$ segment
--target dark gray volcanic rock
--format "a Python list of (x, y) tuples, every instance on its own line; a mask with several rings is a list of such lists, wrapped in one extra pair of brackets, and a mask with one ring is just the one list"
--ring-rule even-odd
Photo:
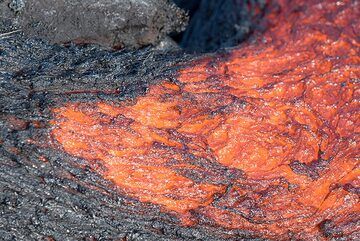
[(118, 48), (128, 47), (133, 48), (159, 43), (167, 34), (183, 30), (187, 22), (187, 18), (184, 11), (168, 0), (89, 0), (85, 1), (79, 0), (0, 0), (0, 31), (4, 32), (19, 29), (29, 36), (48, 40), (52, 43), (65, 43), (71, 41), (81, 43), (97, 43), (104, 46), (108, 46)]

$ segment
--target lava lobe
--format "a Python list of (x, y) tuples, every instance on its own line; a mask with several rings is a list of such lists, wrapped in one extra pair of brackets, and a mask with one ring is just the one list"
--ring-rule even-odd
[(193, 225), (204, 222), (231, 229), (247, 230), (261, 237), (280, 240), (293, 238), (325, 240), (330, 237), (345, 237), (359, 233), (359, 206), (360, 171), (359, 166), (360, 96), (359, 83), (360, 43), (358, 42), (360, 7), (358, 1), (305, 1), (295, 0), (290, 4), (286, 1), (277, 1), (277, 10), (268, 14), (268, 31), (255, 43), (247, 43), (230, 51), (228, 55), (213, 55), (191, 63), (187, 68), (180, 70), (175, 81), (163, 80), (151, 86), (146, 94), (133, 100), (116, 103), (102, 101), (67, 103), (54, 109), (52, 136), (67, 153), (91, 161), (99, 161), (106, 169), (99, 172), (129, 196), (161, 206), (165, 212), (175, 213), (182, 220), (184, 225)]

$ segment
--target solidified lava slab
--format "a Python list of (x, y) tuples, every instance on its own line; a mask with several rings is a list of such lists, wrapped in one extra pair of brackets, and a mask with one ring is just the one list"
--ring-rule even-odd
[(106, 168), (97, 170), (104, 178), (112, 181), (123, 193), (142, 202), (159, 205), (163, 212), (175, 214), (184, 226), (209, 225), (231, 229), (251, 231), (259, 237), (277, 240), (301, 239), (306, 240), (326, 240), (332, 238), (355, 240), (360, 237), (359, 198), (360, 179), (359, 158), (360, 125), (359, 54), (360, 6), (358, 1), (299, 1), (277, 1), (273, 10), (267, 17), (269, 24), (267, 32), (255, 43), (247, 43), (225, 54), (213, 55), (194, 62), (179, 72), (175, 81), (164, 80), (152, 85), (144, 96), (118, 103), (107, 101), (66, 103), (53, 109), (52, 131), (51, 136), (67, 154), (86, 159), (91, 163), (99, 162)]
[(84, 1), (62, 0), (2, 0), (0, 3), (0, 31), (9, 32), (13, 28), (18, 29), (23, 32), (26, 36), (46, 40), (51, 43), (64, 44), (62, 43), (76, 42), (82, 44), (93, 43), (112, 48), (138, 48), (150, 45), (156, 45), (160, 42), (165, 39), (168, 34), (182, 31), (185, 27), (187, 20), (185, 12), (175, 6), (171, 1), (165, 0), (90, 0)]

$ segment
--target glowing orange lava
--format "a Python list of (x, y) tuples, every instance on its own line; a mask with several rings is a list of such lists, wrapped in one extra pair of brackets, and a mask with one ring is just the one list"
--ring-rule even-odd
[[(272, 25), (259, 42), (233, 50), (228, 58), (213, 56), (194, 63), (189, 67), (180, 71), (177, 82), (164, 81), (151, 87), (147, 94), (131, 102), (113, 103), (68, 103), (53, 110), (54, 120), (53, 136), (69, 154), (91, 160), (100, 160), (107, 169), (103, 174), (105, 178), (111, 180), (125, 193), (142, 201), (160, 205), (167, 211), (176, 213), (188, 225), (192, 224), (190, 210), (208, 218), (223, 227), (253, 231), (261, 237), (283, 240), (291, 239), (319, 240), (327, 239), (321, 224), (330, 220), (338, 230), (331, 237), (344, 236), (360, 231), (358, 225), (360, 208), (359, 201), (360, 173), (359, 165), (360, 93), (358, 81), (360, 76), (360, 45), (358, 41), (360, 4), (356, 1), (293, 1), (279, 1), (281, 13), (267, 16)], [(243, 175), (226, 176), (226, 170), (241, 170)], [(216, 173), (216, 167), (222, 167), (223, 172)]]

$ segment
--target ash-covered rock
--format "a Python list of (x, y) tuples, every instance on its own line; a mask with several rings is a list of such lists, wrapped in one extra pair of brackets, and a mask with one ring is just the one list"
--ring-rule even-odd
[(64, 43), (68, 42), (87, 43), (95, 43), (109, 47), (121, 48), (125, 47), (132, 48), (137, 48), (149, 45), (155, 45), (163, 40), (170, 33), (182, 31), (186, 24), (187, 20), (186, 13), (168, 0), (90, 0), (86, 1), (76, 0), (4, 0), (0, 2), (0, 33), (4, 33), (16, 29), (20, 29), (27, 35), (33, 37), (47, 40), (53, 43)]

